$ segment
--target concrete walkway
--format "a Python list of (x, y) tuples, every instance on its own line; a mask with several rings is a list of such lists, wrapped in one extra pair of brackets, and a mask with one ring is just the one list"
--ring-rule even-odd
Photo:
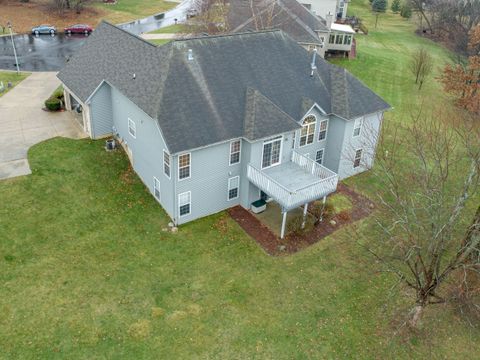
[(60, 136), (72, 138), (81, 138), (86, 136), (79, 124), (74, 120), (73, 115), (69, 112), (50, 113), (42, 110), (46, 98), (60, 85), (60, 81), (56, 78), (56, 73), (50, 72), (32, 74), (13, 89), (0, 98), (0, 179), (4, 179), (23, 175), (27, 175), (31, 173), (27, 158), (27, 151), (33, 145), (53, 137)]

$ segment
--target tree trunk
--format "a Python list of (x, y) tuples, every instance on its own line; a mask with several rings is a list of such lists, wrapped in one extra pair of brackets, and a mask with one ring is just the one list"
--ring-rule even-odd
[(412, 327), (416, 328), (421, 317), (423, 313), (425, 305), (419, 304), (418, 303), (412, 311), (412, 317), (409, 323)]
[[(480, 205), (477, 210), (471, 225), (468, 230), (466, 234), (463, 242), (464, 246), (469, 246), (475, 236), (480, 236)], [(476, 261), (474, 256), (478, 256), (478, 253), (474, 252), (472, 252), (469, 257), (471, 262), (472, 261)]]

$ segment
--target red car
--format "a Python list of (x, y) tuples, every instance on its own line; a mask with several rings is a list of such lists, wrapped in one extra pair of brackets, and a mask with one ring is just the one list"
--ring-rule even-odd
[(82, 34), (90, 34), (93, 30), (93, 28), (88, 25), (82, 24), (78, 24), (66, 28), (64, 29), (65, 33), (70, 34), (75, 34), (73, 33)]

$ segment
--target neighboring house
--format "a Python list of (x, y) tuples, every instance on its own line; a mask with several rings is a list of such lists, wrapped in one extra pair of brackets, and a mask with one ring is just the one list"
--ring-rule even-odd
[(296, 0), (230, 0), (227, 20), (229, 31), (233, 33), (274, 29), (279, 29), (285, 32), (305, 48), (310, 50), (315, 48), (320, 56), (324, 57), (326, 53), (343, 53), (349, 56), (354, 40), (354, 31), (349, 25), (340, 25), (333, 22), (335, 16), (326, 14), (323, 18), (316, 15)]
[(334, 15), (338, 19), (344, 19), (347, 15), (347, 11), (349, 0), (301, 0), (302, 4), (310, 10), (315, 14), (324, 18), (329, 14)]
[(85, 129), (93, 139), (114, 135), (122, 143), (138, 175), (175, 223), (180, 225), (240, 204), (247, 209), (262, 196), (268, 196), (281, 205), (285, 220), (287, 211), (335, 192), (338, 180), (361, 172), (372, 166), (376, 142), (384, 112), (391, 107), (344, 69), (330, 64), (318, 57), (314, 58), (281, 30), (176, 40), (158, 47), (103, 21), (58, 75), (64, 86), (66, 98), (73, 99), (83, 107)]

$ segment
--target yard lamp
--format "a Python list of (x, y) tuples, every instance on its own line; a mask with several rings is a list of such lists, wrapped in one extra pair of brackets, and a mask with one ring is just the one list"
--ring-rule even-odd
[(6, 24), (10, 31), (10, 35), (12, 43), (14, 53), (16, 69), (17, 69), (17, 73), (18, 75), (20, 71), (19, 64), (16, 51), (13, 35), (12, 28), (12, 24), (9, 22)]

